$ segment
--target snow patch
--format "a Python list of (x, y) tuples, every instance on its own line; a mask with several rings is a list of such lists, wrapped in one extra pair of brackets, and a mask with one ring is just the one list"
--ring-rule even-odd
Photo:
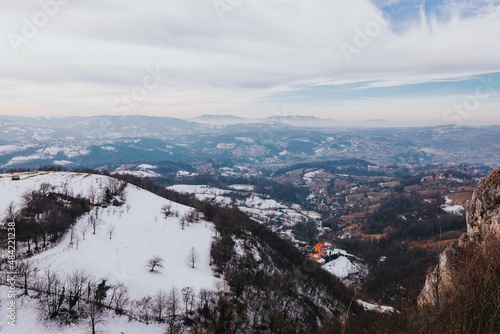
[(382, 313), (390, 313), (395, 311), (393, 307), (388, 306), (384, 306), (376, 304), (366, 302), (359, 299), (357, 301), (365, 310), (377, 312)]

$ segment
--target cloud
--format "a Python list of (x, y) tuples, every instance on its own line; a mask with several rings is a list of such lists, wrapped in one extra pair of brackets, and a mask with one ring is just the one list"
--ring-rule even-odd
[[(249, 105), (277, 93), (295, 91), (303, 85), (313, 86), (331, 83), (365, 83), (366, 88), (396, 86), (415, 83), (456, 80), (478, 74), (500, 72), (500, 45), (496, 42), (500, 32), (500, 12), (497, 0), (460, 1), (426, 1), (410, 1), (404, 8), (401, 1), (337, 0), (279, 0), (275, 1), (245, 0), (224, 14), (224, 20), (220, 19), (212, 1), (178, 0), (147, 0), (139, 3), (129, 0), (93, 1), (70, 1), (31, 39), (16, 54), (5, 37), (0, 43), (2, 54), (0, 85), (7, 87), (4, 93), (18, 97), (19, 108), (33, 113), (71, 113), (73, 105), (78, 113), (106, 113), (116, 96), (128, 91), (143, 80), (145, 66), (159, 65), (168, 76), (160, 89), (150, 95), (141, 105), (138, 113), (178, 115), (235, 110), (249, 110)], [(24, 16), (29, 20), (41, 10), (38, 0), (0, 5), (0, 34), (21, 33)], [(9, 100), (9, 104), (0, 101), (1, 113), (14, 113), (16, 104)], [(342, 44), (354, 46), (358, 52), (352, 54), (349, 62), (341, 48)], [(356, 46), (356, 39), (368, 33), (372, 34), (364, 47)]]

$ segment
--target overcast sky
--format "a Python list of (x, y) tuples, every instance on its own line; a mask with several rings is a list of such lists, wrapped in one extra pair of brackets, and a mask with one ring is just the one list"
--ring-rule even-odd
[(500, 124), (500, 0), (444, 0), (434, 1), (412, 0), (188, 0), (26, 0), (20, 1), (0, 0), (0, 114), (36, 116), (143, 114), (185, 118), (206, 114), (229, 114), (247, 117), (264, 117), (287, 114), (311, 115), (342, 120), (384, 119), (396, 124), (416, 125), (429, 124)]

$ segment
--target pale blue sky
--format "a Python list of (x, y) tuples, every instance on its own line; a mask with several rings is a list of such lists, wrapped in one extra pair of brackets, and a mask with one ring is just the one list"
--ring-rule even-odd
[(0, 5), (0, 114), (39, 116), (143, 114), (186, 118), (204, 114), (231, 114), (248, 117), (274, 116), (276, 111), (344, 120), (386, 119), (396, 125), (457, 124), (474, 125), (500, 123), (500, 0), (441, 0), (437, 1), (399, 0), (243, 0), (238, 3), (225, 0), (160, 0), (130, 1), (27, 0)]

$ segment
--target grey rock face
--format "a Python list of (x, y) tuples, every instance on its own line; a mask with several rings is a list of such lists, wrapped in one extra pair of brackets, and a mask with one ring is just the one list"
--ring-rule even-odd
[(480, 181), (473, 194), (472, 200), (467, 210), (467, 236), (471, 241), (480, 243), (492, 233), (500, 235), (500, 168), (497, 168), (487, 177)]
[[(481, 245), (485, 239), (494, 234), (500, 237), (500, 167), (495, 170), (487, 177), (481, 180), (474, 191), (471, 203), (468, 207), (466, 215), (467, 221), (467, 233), (460, 238), (458, 247), (466, 247), (471, 243), (478, 243)], [(447, 298), (450, 292), (452, 278), (454, 274), (453, 262), (456, 251), (456, 246), (452, 245), (446, 248), (439, 256), (439, 263), (431, 273), (427, 275), (426, 282), (419, 296), (418, 301), (419, 305), (436, 305), (439, 298)]]

